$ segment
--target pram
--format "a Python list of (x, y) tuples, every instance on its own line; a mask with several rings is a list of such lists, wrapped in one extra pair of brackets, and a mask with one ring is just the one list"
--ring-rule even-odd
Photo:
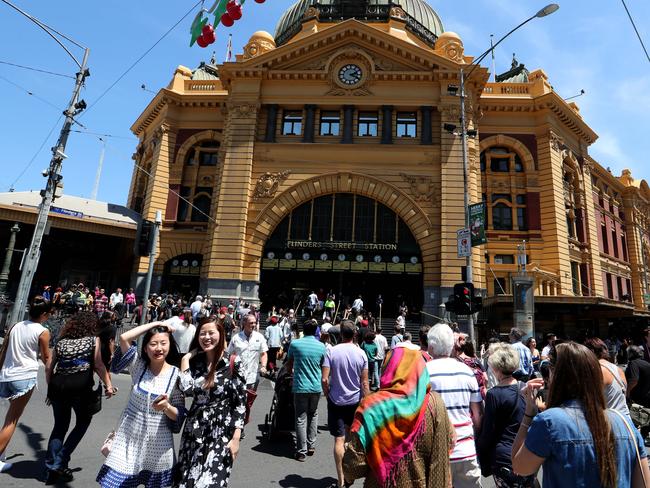
[(295, 430), (295, 413), (292, 390), (293, 378), (286, 361), (276, 374), (273, 400), (269, 412), (265, 417), (263, 436), (270, 441), (277, 441), (281, 436), (289, 434)]

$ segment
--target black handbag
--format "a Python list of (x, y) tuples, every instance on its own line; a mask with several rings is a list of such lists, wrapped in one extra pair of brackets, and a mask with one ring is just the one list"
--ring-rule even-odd
[(102, 407), (103, 386), (102, 386), (101, 381), (96, 388), (91, 390), (91, 394), (89, 398), (88, 407), (88, 412), (90, 415), (94, 415), (100, 412)]

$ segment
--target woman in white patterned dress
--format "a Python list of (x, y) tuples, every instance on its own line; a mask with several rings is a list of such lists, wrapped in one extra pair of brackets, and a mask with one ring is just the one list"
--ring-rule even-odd
[(239, 450), (240, 438), (246, 410), (246, 398), (245, 379), (240, 370), (239, 359), (232, 364), (224, 359), (225, 334), (222, 320), (212, 321), (208, 317), (201, 320), (190, 347), (191, 352), (185, 355), (181, 362), (181, 387), (185, 394), (195, 398), (188, 413), (181, 441), (178, 464), (175, 469), (173, 487), (178, 488), (219, 488), (227, 487), (232, 466)]
[[(123, 413), (109, 454), (97, 477), (97, 482), (104, 488), (133, 488), (142, 485), (148, 488), (170, 487), (172, 480), (172, 471), (175, 461), (173, 432), (179, 432), (185, 416), (183, 395), (178, 386), (179, 370), (179, 354), (171, 331), (160, 321), (136, 327), (122, 334), (120, 340), (120, 347), (116, 352), (112, 362), (112, 371), (119, 371), (128, 368), (132, 378), (132, 387), (127, 407)], [(140, 357), (132, 341), (144, 333)]]

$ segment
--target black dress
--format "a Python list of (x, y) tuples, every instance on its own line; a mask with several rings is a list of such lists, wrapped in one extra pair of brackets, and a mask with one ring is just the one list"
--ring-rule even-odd
[(227, 487), (233, 462), (232, 455), (226, 444), (232, 439), (236, 428), (243, 429), (246, 406), (246, 396), (245, 381), (237, 360), (232, 369), (223, 358), (218, 363), (213, 386), (210, 390), (203, 389), (207, 368), (204, 354), (190, 361), (190, 370), (180, 374), (180, 389), (188, 396), (193, 396), (194, 400), (187, 415), (180, 446), (178, 462), (175, 469), (173, 486), (181, 488)]

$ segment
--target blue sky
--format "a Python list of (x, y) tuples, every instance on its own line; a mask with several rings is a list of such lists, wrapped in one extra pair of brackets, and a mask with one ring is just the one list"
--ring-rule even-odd
[[(95, 105), (101, 93), (190, 9), (195, 1), (142, 0), (99, 2), (62, 0), (46, 1), (14, 0), (18, 6), (90, 49), (90, 71), (83, 97), (92, 107), (79, 119), (89, 133), (109, 134), (98, 199), (125, 204), (133, 167), (131, 156), (138, 142), (128, 129), (154, 94), (141, 89), (142, 83), (153, 92), (168, 84), (178, 64), (194, 68), (215, 49), (220, 62), (224, 60), (228, 33), (233, 33), (233, 51), (239, 54), (252, 33), (260, 29), (273, 33), (278, 18), (291, 3), (284, 0), (268, 0), (262, 5), (249, 0), (244, 7), (244, 16), (231, 28), (218, 27), (216, 43), (205, 49), (189, 48), (189, 28), (196, 9), (147, 55), (143, 60)], [(577, 99), (583, 117), (601, 137), (589, 150), (594, 158), (617, 174), (629, 167), (635, 177), (650, 179), (650, 162), (646, 151), (647, 131), (650, 126), (650, 67), (621, 4), (618, 0), (563, 0), (560, 10), (547, 18), (536, 19), (505, 41), (496, 52), (497, 73), (508, 70), (513, 52), (530, 69), (543, 68), (557, 92), (565, 98), (585, 90), (587, 94)], [(5, 192), (14, 181), (16, 191), (41, 189), (44, 182), (41, 172), (49, 164), (51, 146), (55, 143), (62, 121), (58, 119), (71, 94), (73, 80), (0, 64), (3, 121), (0, 190)], [(545, 0), (429, 0), (447, 28), (461, 35), (467, 54), (477, 55), (489, 47), (491, 33), (496, 39), (546, 4)], [(0, 2), (0, 61), (19, 64), (70, 75), (76, 72), (74, 63), (43, 31)], [(101, 145), (98, 136), (72, 132), (63, 169), (65, 194), (89, 197), (92, 191)], [(650, 47), (650, 3), (646, 0), (626, 0), (644, 40)]]

